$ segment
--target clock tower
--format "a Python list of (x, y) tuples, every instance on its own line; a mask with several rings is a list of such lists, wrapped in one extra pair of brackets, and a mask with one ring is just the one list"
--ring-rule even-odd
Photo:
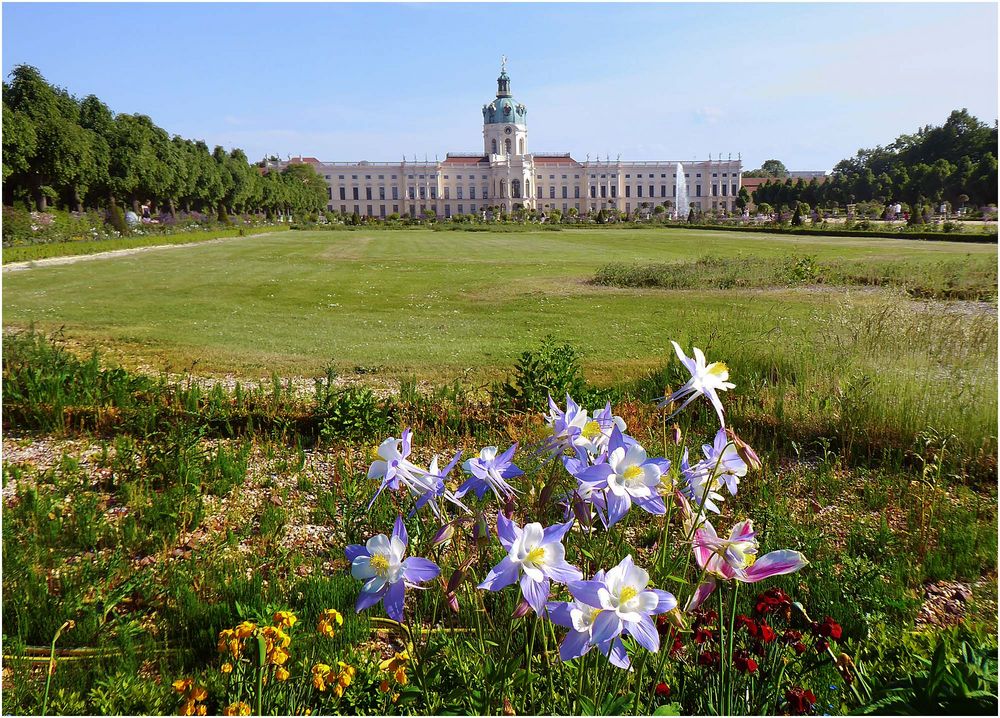
[(526, 107), (513, 98), (510, 88), (510, 79), (505, 70), (506, 58), (503, 58), (500, 76), (497, 80), (497, 89), (496, 98), (488, 104), (483, 106), (484, 130), (484, 153), (488, 156), (507, 157), (528, 154), (526, 118)]

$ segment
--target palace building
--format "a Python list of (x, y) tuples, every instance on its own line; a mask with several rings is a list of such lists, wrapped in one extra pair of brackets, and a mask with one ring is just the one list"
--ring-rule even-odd
[[(533, 153), (529, 144), (526, 105), (514, 98), (504, 63), (497, 81), (496, 97), (483, 107), (483, 152), (479, 154), (448, 154), (443, 161), (360, 162), (323, 162), (311, 157), (288, 160), (309, 163), (328, 181), (329, 210), (384, 218), (392, 214), (422, 216), (428, 209), (441, 218), (459, 214), (482, 214), (495, 206), (510, 214), (518, 206), (544, 213), (556, 208), (566, 214), (572, 208), (582, 215), (594, 210), (613, 209), (630, 213), (636, 210), (648, 212), (657, 205), (664, 205), (671, 214), (687, 214), (690, 208), (731, 212), (741, 184), (741, 160), (732, 158), (690, 162), (666, 161), (576, 160), (568, 153)], [(281, 169), (288, 161), (270, 164), (268, 169)]]

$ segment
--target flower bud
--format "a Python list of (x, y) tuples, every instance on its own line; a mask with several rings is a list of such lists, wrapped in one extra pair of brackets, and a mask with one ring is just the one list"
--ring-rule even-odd
[(455, 533), (455, 527), (452, 522), (448, 522), (441, 527), (434, 536), (431, 543), (436, 546), (444, 543), (452, 539)]
[(473, 538), (480, 547), (484, 546), (489, 541), (489, 527), (485, 515), (481, 513), (476, 516), (476, 521), (473, 527)]
[(584, 502), (578, 495), (575, 495), (572, 501), (572, 507), (574, 515), (581, 525), (590, 527), (592, 521), (592, 517), (589, 505)]
[(762, 463), (755, 451), (734, 432), (731, 428), (727, 428), (726, 431), (728, 437), (733, 443), (739, 456), (748, 466), (752, 470), (758, 471), (762, 468)]
[(539, 506), (543, 507), (548, 505), (551, 501), (553, 493), (555, 489), (555, 484), (552, 482), (548, 482), (543, 487), (539, 495)]
[(454, 571), (449, 580), (445, 591), (449, 594), (454, 594), (461, 584), (465, 577), (465, 571), (460, 568)]
[(678, 424), (674, 423), (671, 430), (671, 439), (675, 445), (680, 445), (682, 440), (682, 433), (680, 428)]
[(452, 611), (457, 614), (460, 610), (459, 603), (457, 597), (454, 593), (448, 593), (446, 597), (447, 604)]
[(523, 617), (529, 614), (532, 610), (530, 606), (523, 598), (513, 612), (511, 617), (514, 619), (518, 619)]
[(513, 518), (515, 507), (515, 499), (513, 495), (507, 497), (504, 503), (503, 508), (503, 513), (505, 517), (509, 520)]

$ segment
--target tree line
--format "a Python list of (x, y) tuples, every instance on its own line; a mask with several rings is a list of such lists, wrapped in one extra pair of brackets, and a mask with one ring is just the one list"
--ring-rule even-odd
[(904, 134), (887, 146), (859, 150), (855, 157), (838, 162), (827, 182), (790, 180), (782, 162), (770, 160), (762, 165), (761, 174), (747, 173), (746, 176), (775, 176), (755, 191), (752, 197), (756, 205), (768, 204), (777, 207), (796, 207), (799, 202), (824, 207), (864, 202), (900, 202), (913, 206), (950, 202), (954, 207), (969, 203), (978, 207), (997, 203), (997, 125), (989, 126), (964, 109), (953, 111), (942, 126), (925, 126), (913, 134)]
[(22, 200), (42, 212), (52, 205), (79, 211), (89, 208), (110, 210), (112, 222), (124, 204), (138, 213), (140, 203), (150, 203), (152, 211), (174, 215), (180, 210), (216, 214), (224, 221), (231, 214), (285, 214), (320, 211), (327, 203), (327, 184), (310, 165), (292, 164), (283, 171), (263, 174), (239, 148), (227, 151), (219, 145), (210, 150), (204, 141), (171, 136), (144, 114), (114, 113), (95, 95), (79, 99), (48, 83), (35, 67), (18, 65), (3, 84), (3, 203), (9, 205)]

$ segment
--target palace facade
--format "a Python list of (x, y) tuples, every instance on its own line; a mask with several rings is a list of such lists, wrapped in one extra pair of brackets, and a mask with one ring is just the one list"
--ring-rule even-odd
[[(328, 210), (385, 218), (392, 214), (421, 216), (429, 209), (441, 218), (459, 214), (481, 214), (491, 207), (499, 207), (510, 214), (518, 205), (544, 213), (556, 208), (566, 214), (572, 208), (582, 215), (594, 210), (651, 211), (655, 205), (664, 205), (671, 214), (687, 214), (688, 209), (732, 211), (741, 183), (742, 161), (730, 159), (685, 162), (665, 161), (576, 160), (567, 153), (534, 153), (529, 146), (526, 106), (514, 98), (504, 66), (497, 80), (496, 97), (483, 107), (483, 154), (448, 154), (443, 161), (361, 162), (322, 162), (314, 158), (295, 158), (288, 162), (308, 162), (328, 181)], [(277, 170), (289, 163), (280, 161), (268, 166)], [(688, 207), (683, 207), (686, 192)]]

